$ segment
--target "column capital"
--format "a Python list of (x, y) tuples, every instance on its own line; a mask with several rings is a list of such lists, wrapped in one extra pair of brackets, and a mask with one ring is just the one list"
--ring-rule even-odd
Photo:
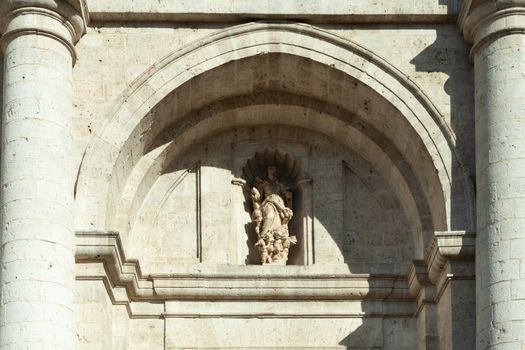
[(1, 41), (2, 46), (9, 42), (15, 38), (24, 35), (41, 35), (53, 38), (59, 41), (65, 45), (71, 53), (74, 63), (76, 56), (74, 46), (85, 32), (87, 13), (84, 0), (0, 0), (0, 33), (2, 34)]
[(525, 0), (464, 0), (462, 9), (459, 16), (458, 23), (466, 41), (472, 45), (471, 54), (471, 59), (481, 47), (501, 37), (512, 34), (521, 33), (525, 33)]

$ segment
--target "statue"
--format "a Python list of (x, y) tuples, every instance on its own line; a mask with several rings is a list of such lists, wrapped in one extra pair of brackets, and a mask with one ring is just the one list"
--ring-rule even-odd
[(260, 260), (263, 265), (287, 265), (290, 247), (298, 242), (297, 237), (289, 234), (289, 224), (293, 216), (293, 209), (295, 204), (296, 209), (301, 208), (301, 203), (293, 203), (294, 194), (302, 193), (304, 186), (312, 183), (310, 179), (301, 179), (301, 165), (298, 159), (279, 149), (266, 149), (255, 152), (252, 158), (247, 159), (246, 163), (242, 169), (243, 178), (232, 179), (232, 184), (242, 187), (245, 194), (250, 197), (253, 207), (251, 219), (256, 236), (255, 246), (260, 254)]
[(255, 231), (257, 235), (257, 242), (255, 245), (260, 252), (262, 264), (286, 265), (290, 246), (297, 243), (296, 236), (289, 236), (288, 225), (293, 215), (292, 206), (293, 195), (291, 189), (287, 187), (276, 178), (276, 166), (267, 166), (267, 172), (266, 179), (255, 178), (254, 185), (251, 190), (251, 195), (253, 206), (252, 221), (255, 225)]

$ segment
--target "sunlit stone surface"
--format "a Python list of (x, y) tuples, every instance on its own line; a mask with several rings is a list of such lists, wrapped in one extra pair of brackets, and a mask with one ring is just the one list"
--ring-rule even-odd
[(496, 350), (525, 348), (525, 261), (523, 161), (523, 110), (525, 5), (524, 1), (394, 0), (171, 1), (167, 0), (0, 0), (2, 58), (0, 318), (0, 349), (299, 349)]

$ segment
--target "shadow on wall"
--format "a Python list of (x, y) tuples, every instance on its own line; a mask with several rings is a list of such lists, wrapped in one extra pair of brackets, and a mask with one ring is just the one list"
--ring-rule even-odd
[[(303, 241), (290, 250), (290, 265), (302, 265), (306, 263), (301, 252), (306, 254), (305, 239), (312, 233), (301, 225), (307, 215), (315, 218), (314, 244), (322, 245), (314, 260), (319, 263), (345, 263), (353, 273), (403, 273), (409, 260), (413, 258), (414, 248), (409, 236), (401, 228), (409, 226), (391, 190), (370, 163), (361, 158), (357, 153), (326, 137), (305, 129), (274, 125), (234, 129), (214, 136), (192, 146), (190, 151), (174, 159), (170, 158), (162, 173), (165, 177), (185, 170), (187, 165), (198, 161), (203, 168), (202, 191), (202, 242), (205, 252), (209, 241), (214, 241), (214, 234), (224, 237), (224, 232), (243, 232), (242, 252), (247, 252), (247, 256), (241, 260), (243, 264), (260, 264), (259, 254), (255, 248), (255, 237), (253, 224), (249, 218), (253, 210), (249, 191), (233, 185), (242, 195), (229, 205), (242, 211), (235, 210), (234, 229), (229, 226), (229, 220), (214, 220), (210, 212), (211, 207), (215, 215), (222, 206), (209, 206), (210, 203), (230, 203), (228, 186), (233, 178), (242, 178), (241, 168), (246, 164), (245, 152), (249, 157), (266, 145), (270, 144), (295, 156), (299, 156), (304, 167), (300, 178), (312, 179), (313, 183), (306, 188), (311, 194), (303, 196), (298, 193), (294, 195), (294, 216), (290, 224), (291, 232)], [(163, 196), (161, 187), (152, 198)], [(223, 217), (229, 217), (230, 211), (226, 210)], [(163, 236), (162, 231), (151, 237)], [(260, 135), (257, 140), (253, 141), (253, 135)], [(178, 225), (163, 225), (168, 228)], [(269, 137), (274, 134), (280, 138)], [(341, 163), (341, 157), (347, 161)], [(208, 185), (213, 178), (213, 185)], [(348, 219), (341, 220), (342, 215)]]
[[(255, 59), (227, 63), (220, 69), (195, 77), (190, 88), (179, 87), (173, 94), (173, 101), (190, 101), (192, 106), (185, 110), (178, 111), (174, 107), (182, 104), (165, 104), (166, 111), (160, 115), (173, 115), (180, 113), (189, 117), (182, 118), (178, 125), (165, 125), (159, 122), (159, 129), (165, 128), (171, 131), (166, 139), (174, 141), (184, 129), (184, 123), (196, 122), (199, 116), (204, 120), (218, 113), (233, 115), (230, 110), (239, 110), (253, 106), (277, 106), (281, 109), (291, 105), (296, 111), (300, 108), (305, 111), (305, 115), (314, 113), (319, 116), (311, 121), (320, 121), (323, 113), (337, 117), (349, 126), (362, 129), (369, 138), (377, 140), (376, 144), (385, 144), (385, 151), (393, 150), (389, 155), (397, 155), (399, 151), (388, 143), (389, 139), (377, 137), (380, 133), (369, 127), (337, 104), (346, 101), (343, 96), (357, 97), (376, 96), (373, 92), (348, 78), (346, 85), (341, 84), (347, 91), (339, 86), (331, 86), (331, 90), (319, 83), (316, 87), (331, 97), (337, 90), (342, 98), (329, 102), (317, 99), (321, 94), (314, 94), (308, 99), (302, 98), (308, 91), (301, 90), (313, 86), (310, 84), (323, 77), (331, 77), (330, 81), (337, 81), (340, 76), (338, 71), (324, 67), (308, 70), (313, 64), (307, 60), (291, 59), (269, 55), (258, 55)], [(472, 125), (472, 104), (464, 101), (472, 101), (471, 80), (471, 72), (464, 63), (467, 56), (462, 41), (452, 25), (437, 29), (437, 41), (426, 48), (411, 61), (419, 72), (425, 72), (425, 78), (432, 79), (430, 72), (436, 73), (443, 72), (449, 77), (445, 88), (450, 97), (452, 127), (460, 137), (458, 141), (458, 149), (465, 159), (471, 159), (473, 139)], [(383, 323), (391, 321), (374, 315), (374, 311), (363, 304), (363, 323), (340, 341), (340, 345), (353, 349), (371, 349), (384, 348), (387, 344), (388, 335), (383, 333), (398, 326), (385, 327)], [(239, 89), (223, 96), (217, 93), (215, 105), (213, 98), (198, 100), (205, 92), (224, 91), (226, 87), (220, 86), (226, 81), (230, 81), (232, 76), (256, 82), (253, 86), (257, 94)], [(453, 182), (452, 195), (452, 229), (464, 229), (463, 221), (459, 222), (455, 215), (457, 208), (462, 208), (463, 191), (455, 188), (461, 188), (461, 183), (455, 180), (461, 178), (462, 169), (454, 169), (451, 175)], [(213, 223), (207, 232), (210, 238), (219, 237), (230, 230), (227, 221), (222, 228)], [(204, 205), (216, 205), (212, 210), (227, 209), (215, 204), (227, 203), (227, 199), (214, 192), (209, 201), (203, 201)], [(213, 156), (201, 163), (208, 168), (228, 170), (232, 166), (225, 166)], [(320, 203), (317, 213), (324, 208), (331, 208), (325, 203), (337, 203), (340, 198), (327, 191), (326, 195)], [(341, 232), (336, 220), (322, 222), (329, 233)], [(167, 173), (183, 169), (182, 164), (177, 162), (170, 167), (161, 167)], [(306, 71), (299, 71), (290, 79), (284, 79), (290, 71), (290, 67), (298, 67)], [(215, 183), (229, 184), (231, 179), (225, 176), (222, 182), (214, 176)], [(264, 112), (266, 118), (271, 118), (272, 114), (265, 112), (272, 111), (262, 108), (258, 113)], [(450, 37), (456, 35), (456, 46), (451, 47)], [(240, 79), (233, 85), (242, 87), (247, 85)], [(363, 109), (367, 111), (371, 107), (367, 101), (363, 101)], [(150, 136), (162, 141), (157, 132), (152, 132)], [(344, 242), (340, 239), (336, 242), (342, 251)], [(380, 341), (375, 342), (376, 332), (381, 332)], [(145, 144), (159, 145), (153, 139)], [(208, 89), (199, 89), (199, 82)], [(473, 161), (469, 161), (469, 168), (473, 169)], [(231, 71), (245, 74), (230, 75)], [(452, 55), (449, 50), (457, 50)], [(247, 115), (255, 115), (248, 110)], [(421, 171), (421, 169), (409, 169), (413, 171)], [(297, 113), (297, 120), (302, 120)], [(342, 75), (341, 82), (346, 80)], [(192, 95), (195, 103), (191, 103)], [(267, 70), (259, 69), (266, 66)]]
[(448, 10), (448, 14), (449, 13), (454, 15), (458, 13), (460, 8), (460, 0), (439, 0), (439, 4), (447, 6)]
[[(343, 345), (348, 349), (357, 349), (361, 350), (376, 349), (383, 349), (382, 342), (380, 346), (375, 346), (374, 336), (378, 328), (376, 322), (371, 321), (371, 319), (365, 317), (362, 324), (357, 329), (352, 332), (346, 337), (339, 342), (339, 345)], [(382, 325), (379, 326), (382, 328)]]
[[(369, 121), (359, 117), (338, 105), (301, 94), (282, 91), (283, 87), (295, 86), (299, 83), (315, 87), (320, 84), (317, 76), (330, 77), (334, 97), (346, 95), (355, 100), (354, 105), (361, 106), (372, 115), (376, 115), (389, 108), (383, 100), (369, 89), (328, 67), (313, 65), (311, 61), (288, 55), (269, 54), (224, 64), (215, 71), (197, 76), (173, 93), (173, 100), (187, 100), (184, 90), (199, 91), (208, 88), (211, 82), (221, 82), (236, 71), (237, 79), (244, 81), (254, 75), (266, 85), (249, 94), (229, 96), (207, 102), (202, 108), (196, 103), (194, 109), (180, 119), (188, 120), (167, 126), (151, 143), (152, 149), (178, 137), (184, 125), (207, 119), (212, 120), (222, 114), (221, 120), (233, 115), (239, 120), (248, 120), (265, 116), (265, 120), (257, 123), (280, 123), (286, 119), (303, 122), (307, 119), (319, 124), (330, 125), (333, 117), (344, 121), (345, 125), (367, 136), (363, 141), (376, 143), (399, 168), (401, 173), (410, 180), (415, 180), (412, 169), (405, 161), (400, 150), (391, 144), (391, 140), (373, 125), (373, 118)], [(339, 154), (337, 161), (331, 161), (326, 157), (318, 157), (314, 168), (320, 169), (317, 174), (312, 174), (315, 197), (314, 210), (315, 216), (326, 231), (331, 232), (353, 273), (370, 273), (369, 264), (371, 260), (382, 260), (386, 271), (404, 272), (408, 262), (396, 267), (392, 264), (401, 262), (388, 260), (390, 253), (375, 249), (380, 246), (388, 246), (390, 252), (407, 257), (407, 261), (417, 256), (415, 249), (405, 252), (408, 248), (402, 244), (407, 236), (416, 241), (415, 233), (419, 233), (419, 228), (404, 218), (410, 213), (414, 222), (417, 205), (424, 230), (433, 232), (428, 206), (420, 189), (414, 189), (415, 203), (409, 205), (397, 202), (411, 197), (400, 195), (402, 190), (394, 191), (385, 179), (388, 165), (380, 158), (374, 164), (356, 160), (358, 155), (346, 158)], [(408, 128), (400, 118), (401, 128)], [(345, 185), (340, 175), (344, 169)], [(340, 145), (334, 145), (333, 150), (341, 149)], [(411, 181), (415, 188), (418, 181)], [(295, 71), (289, 67), (301, 67)], [(374, 228), (374, 234), (370, 234), (370, 228)], [(251, 213), (250, 205), (245, 211)], [(307, 140), (301, 135), (295, 135), (302, 139)], [(363, 241), (368, 249), (363, 249)], [(374, 106), (368, 106), (372, 100)], [(220, 169), (226, 166), (216, 165)], [(356, 186), (360, 191), (353, 191)]]
[(414, 317), (384, 317), (378, 316), (374, 317), (370, 317), (371, 314), (377, 314), (378, 309), (374, 310), (373, 306), (364, 300), (361, 305), (365, 316), (360, 319), (362, 323), (345, 337), (338, 344), (352, 350), (372, 350), (376, 349), (391, 350), (412, 350), (418, 348), (417, 321)]
[[(457, 136), (456, 143), (456, 153), (461, 159), (464, 169), (453, 168), (451, 175), (451, 230), (475, 229), (475, 222), (470, 228), (458, 212), (465, 209), (464, 193), (462, 189), (461, 178), (468, 178), (471, 182), (463, 186), (472, 186), (475, 195), (475, 140), (474, 87), (472, 66), (469, 60), (469, 47), (465, 42), (456, 25), (452, 24), (448, 26), (441, 26), (436, 29), (436, 40), (410, 61), (415, 67), (417, 72), (443, 74), (448, 77), (444, 85), (444, 89), (449, 98), (450, 110), (441, 112), (450, 115), (449, 125)], [(471, 311), (476, 308), (471, 305), (475, 299), (475, 286), (474, 281), (465, 280), (463, 288), (453, 288), (449, 298), (441, 297), (439, 307), (440, 329), (449, 330), (439, 336), (441, 346), (447, 347), (464, 344), (458, 348), (470, 348), (475, 342), (475, 315), (470, 315)], [(451, 0), (440, 0), (440, 4), (449, 4)], [(469, 312), (469, 316), (465, 317), (464, 312)], [(469, 324), (465, 324), (465, 320), (470, 320)], [(469, 172), (467, 176), (461, 172)], [(432, 80), (432, 75), (427, 77)]]
[[(457, 136), (456, 143), (456, 154), (464, 165), (464, 169), (453, 168), (451, 176), (451, 230), (466, 230), (465, 224), (459, 211), (465, 209), (465, 202), (464, 193), (461, 187), (462, 172), (467, 171), (471, 183), (464, 186), (475, 186), (475, 154), (474, 101), (474, 88), (472, 66), (469, 62), (469, 48), (455, 25), (441, 26), (436, 29), (436, 40), (410, 61), (414, 65), (417, 72), (430, 73), (436, 73), (436, 77), (429, 75), (426, 79), (439, 79), (437, 73), (443, 73), (449, 76), (444, 86), (445, 91), (449, 98), (450, 110), (441, 112), (450, 116), (449, 125)], [(446, 4), (451, 1), (442, 1)]]
[[(472, 66), (469, 61), (469, 48), (455, 25), (432, 27), (436, 32), (436, 40), (422, 51), (409, 62), (415, 66), (416, 72), (429, 73), (425, 79), (439, 79), (439, 73), (445, 74), (447, 79), (444, 85), (444, 89), (449, 98), (450, 110), (444, 110), (440, 112), (450, 116), (449, 125), (457, 136), (456, 143), (456, 153), (464, 164), (464, 169), (453, 168), (451, 175), (452, 184), (451, 193), (451, 230), (466, 230), (464, 215), (458, 214), (458, 210), (464, 210), (465, 206), (464, 192), (461, 180), (464, 176), (463, 172), (467, 171), (471, 183), (466, 185), (475, 187), (475, 153), (474, 102), (474, 88)], [(465, 324), (465, 310), (472, 310), (476, 308), (465, 306), (474, 302), (475, 298), (475, 286), (474, 281), (464, 281), (464, 288), (454, 288), (449, 297), (440, 299), (440, 322), (449, 332), (440, 335), (440, 344), (446, 346), (465, 344), (459, 348), (470, 348), (475, 342), (475, 314), (468, 315), (469, 325)], [(339, 344), (353, 350), (388, 349), (388, 334), (383, 335), (383, 344), (372, 344), (377, 325), (373, 318), (365, 317), (362, 324), (345, 338), (341, 340)], [(460, 3), (450, 0), (440, 0), (439, 4), (448, 5), (452, 13), (456, 13)], [(366, 307), (367, 303), (363, 301), (363, 312), (369, 315), (371, 311)], [(395, 326), (390, 328), (384, 327), (387, 332), (394, 330)], [(407, 345), (406, 349), (416, 348), (415, 344), (411, 347)]]
[[(248, 140), (261, 139), (261, 135), (273, 135), (279, 140), (295, 139), (294, 144), (303, 143), (312, 138), (305, 137), (306, 130), (317, 130), (312, 136), (328, 136), (326, 156), (317, 156), (312, 169), (316, 171), (307, 177), (313, 180), (313, 215), (324, 232), (329, 232), (335, 245), (327, 240), (315, 241), (316, 250), (327, 256), (332, 248), (338, 248), (342, 256), (337, 262), (347, 264), (353, 273), (404, 273), (408, 262), (422, 253), (416, 243), (420, 230), (433, 232), (430, 209), (414, 172), (390, 137), (379, 131), (374, 123), (381, 113), (395, 113), (387, 102), (369, 88), (327, 66), (315, 65), (309, 60), (290, 55), (268, 54), (226, 63), (212, 71), (196, 76), (166, 97), (162, 103), (152, 109), (151, 116), (179, 114), (178, 121), (162, 123), (160, 116), (158, 131), (136, 136), (147, 147), (146, 154), (169, 142), (187, 137), (187, 141), (174, 142), (163, 152), (168, 163), (179, 156), (185, 142), (192, 143), (199, 141), (194, 137), (185, 136), (192, 132), (199, 138), (208, 120), (210, 128), (216, 125), (237, 125), (242, 121), (251, 134)], [(203, 169), (231, 169), (233, 156), (218, 163), (218, 159), (231, 155), (230, 141), (224, 141), (209, 147), (201, 159)], [(244, 95), (234, 90), (231, 95), (209, 96), (215, 91), (222, 91), (219, 85), (233, 75), (237, 77), (237, 86), (243, 87), (242, 81), (255, 79), (258, 89)], [(309, 88), (333, 92), (329, 97), (336, 100), (349, 95), (348, 108), (363, 108), (362, 113), (368, 112), (370, 118), (359, 117), (351, 111), (332, 101), (324, 101), (301, 90)], [(214, 225), (202, 229), (204, 245), (207, 237), (214, 240), (213, 231), (220, 237), (231, 229)], [(396, 114), (396, 119), (390, 114), (391, 130), (412, 130), (404, 118)], [(162, 176), (185, 169), (180, 162), (160, 166)], [(211, 203), (221, 203), (230, 199), (220, 197), (217, 190), (212, 190), (214, 198), (203, 201), (203, 213)], [(288, 123), (288, 127), (262, 132), (257, 126)], [(394, 190), (392, 183), (403, 175), (412, 188), (399, 186)], [(357, 135), (362, 135), (362, 142), (370, 142), (370, 147), (361, 147), (357, 140)], [(369, 153), (369, 161), (365, 161), (366, 152), (376, 147), (382, 152)], [(215, 178), (216, 183), (230, 184), (231, 180)], [(330, 125), (342, 126), (340, 136), (335, 128), (329, 130)], [(253, 252), (254, 241), (247, 240), (248, 249)], [(191, 100), (187, 108), (176, 102)], [(389, 174), (394, 164), (400, 173)], [(250, 204), (243, 209), (247, 215), (252, 211)], [(324, 77), (327, 81), (324, 87), (318, 77)], [(251, 231), (251, 225), (243, 227), (244, 232)], [(343, 132), (352, 130), (353, 139)], [(347, 142), (345, 147), (335, 136)], [(209, 191), (203, 182), (203, 194)], [(176, 219), (182, 222), (188, 218), (182, 216)], [(411, 149), (421, 147), (416, 141)], [(210, 90), (205, 99), (202, 92)], [(199, 140), (204, 143), (211, 135)], [(210, 156), (221, 148), (219, 155)], [(203, 215), (201, 220), (208, 220), (209, 216)], [(371, 262), (375, 262), (375, 269), (371, 270)], [(215, 216), (219, 207), (213, 206)], [(310, 128), (299, 130), (299, 125)], [(330, 256), (328, 260), (334, 262), (334, 256)], [(164, 193), (157, 193), (159, 197), (164, 197)], [(194, 91), (200, 92), (196, 98)]]
[[(320, 152), (323, 157), (319, 156), (315, 159), (329, 158), (327, 153), (323, 151), (322, 142), (325, 138), (307, 130), (274, 125), (273, 127), (263, 126), (247, 128), (237, 128), (214, 136), (199, 144), (192, 145), (191, 151), (167, 164), (164, 170), (165, 174), (183, 170), (189, 164), (194, 164), (196, 157), (200, 160), (205, 172), (213, 171), (215, 175), (212, 184), (229, 183), (227, 175), (237, 178), (241, 176), (240, 169), (245, 163), (245, 158), (236, 159), (239, 166), (235, 166), (235, 152), (236, 148), (231, 145), (241, 144), (244, 152), (250, 154), (260, 146), (256, 143), (252, 145), (248, 136), (252, 134), (261, 135), (267, 135), (271, 132), (281, 136), (282, 140), (266, 139), (259, 140), (264, 143), (269, 140), (274, 142), (279, 148), (291, 151), (292, 146), (297, 146), (295, 138), (299, 137), (307, 139), (309, 144), (313, 143), (314, 152)], [(349, 349), (360, 350), (385, 349), (409, 350), (416, 349), (415, 323), (410, 313), (403, 318), (387, 317), (381, 315), (391, 309), (398, 302), (371, 300), (364, 300), (359, 302), (360, 308), (358, 313), (349, 317), (343, 315), (336, 335), (342, 339), (334, 337), (330, 338), (330, 345), (335, 347), (336, 343)], [(255, 242), (249, 238), (254, 237), (251, 223), (244, 221), (246, 231), (246, 238), (241, 244), (248, 244), (247, 248), (253, 247)], [(338, 232), (340, 228), (334, 220), (321, 220), (320, 223), (324, 226), (328, 233)], [(243, 218), (248, 218), (252, 209), (249, 197), (243, 201), (245, 212)], [(225, 229), (216, 226), (221, 223), (214, 222), (209, 228), (225, 233)], [(340, 245), (342, 241), (336, 241), (340, 250), (345, 250)], [(350, 262), (348, 266), (352, 269), (357, 267)], [(330, 210), (327, 202), (321, 203)], [(312, 175), (316, 175), (306, 172), (305, 177)], [(386, 307), (382, 303), (392, 303)], [(328, 142), (325, 147), (332, 146)], [(341, 204), (339, 201), (331, 204)], [(337, 174), (341, 172), (338, 167)], [(378, 259), (383, 258), (379, 254)], [(204, 189), (207, 184), (203, 183)], [(207, 232), (203, 231), (204, 237)], [(338, 158), (336, 153), (334, 159)], [(257, 259), (258, 254), (254, 252)]]

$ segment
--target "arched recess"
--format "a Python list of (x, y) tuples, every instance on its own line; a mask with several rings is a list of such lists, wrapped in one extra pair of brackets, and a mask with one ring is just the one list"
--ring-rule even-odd
[[(103, 118), (86, 150), (77, 181), (77, 230), (126, 230), (123, 215), (133, 215), (133, 208), (147, 192), (155, 175), (161, 174), (163, 163), (157, 159), (169, 159), (168, 152), (180, 152), (194, 142), (231, 127), (262, 124), (270, 122), (302, 127), (320, 132), (355, 150), (370, 162), (375, 163), (398, 190), (401, 203), (417, 213), (419, 232), (419, 257), (432, 238), (433, 230), (474, 230), (473, 194), (468, 175), (455, 150), (455, 135), (434, 106), (416, 85), (389, 63), (360, 45), (309, 25), (284, 23), (251, 23), (224, 30), (174, 52), (146, 71), (123, 94), (111, 112)], [(286, 109), (302, 109), (300, 113), (289, 114)], [(279, 108), (270, 114), (268, 108)]]

